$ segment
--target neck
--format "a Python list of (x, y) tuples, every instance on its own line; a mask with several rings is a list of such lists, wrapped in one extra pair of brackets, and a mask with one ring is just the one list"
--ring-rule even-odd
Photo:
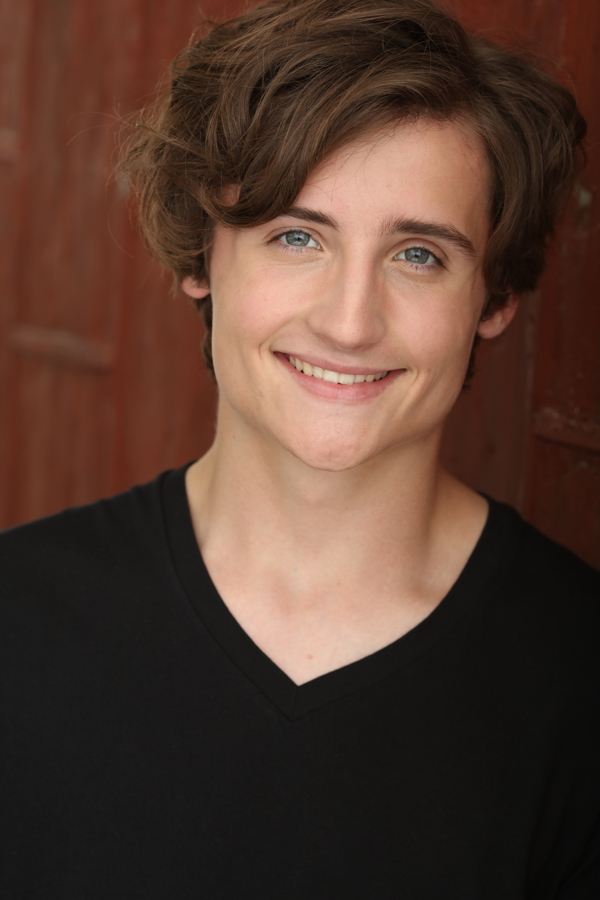
[[(448, 578), (449, 561), (460, 555), (466, 534), (465, 559), (476, 540), (483, 524), (485, 502), (440, 470), (438, 460), (440, 433), (431, 434), (417, 443), (392, 449), (345, 471), (325, 471), (312, 468), (263, 436), (226, 415), (220, 419), (217, 437), (209, 453), (188, 470), (187, 486), (196, 535), (206, 563), (219, 570), (220, 561), (237, 559), (240, 568), (289, 605), (310, 607), (318, 597), (325, 597), (345, 596), (344, 584), (353, 585), (357, 591), (379, 582), (379, 594), (394, 592), (399, 596), (434, 595)], [(471, 529), (453, 527), (470, 514)]]

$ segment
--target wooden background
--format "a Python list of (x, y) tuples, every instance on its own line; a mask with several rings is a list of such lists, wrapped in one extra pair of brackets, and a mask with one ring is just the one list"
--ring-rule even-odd
[[(186, 299), (169, 296), (169, 282), (147, 258), (130, 222), (124, 187), (110, 178), (115, 159), (116, 120), (140, 106), (201, 17), (200, 4), (191, 0), (103, 0), (0, 0), (0, 526), (7, 526), (111, 494), (200, 455), (212, 443), (215, 397), (200, 360), (201, 325)], [(599, 300), (600, 216), (598, 203), (600, 111), (596, 86), (600, 81), (600, 2), (593, 0), (456, 0), (450, 4), (467, 24), (498, 38), (530, 47), (562, 63), (564, 80), (573, 86), (590, 125), (589, 166), (574, 190), (563, 224), (552, 247), (541, 291), (525, 299), (520, 314), (505, 336), (482, 349), (475, 381), (459, 402), (446, 433), (445, 456), (451, 469), (473, 486), (516, 505), (530, 521), (600, 567), (600, 304)], [(202, 5), (203, 14), (224, 19), (242, 4), (213, 0)]]

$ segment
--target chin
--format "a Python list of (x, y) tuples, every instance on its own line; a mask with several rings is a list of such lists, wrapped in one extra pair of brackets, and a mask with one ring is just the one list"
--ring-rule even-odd
[(365, 448), (364, 443), (359, 446), (338, 440), (334, 441), (313, 442), (308, 446), (302, 442), (287, 446), (287, 450), (297, 459), (308, 467), (316, 470), (330, 472), (342, 472), (359, 466), (368, 461), (378, 452), (372, 448)]

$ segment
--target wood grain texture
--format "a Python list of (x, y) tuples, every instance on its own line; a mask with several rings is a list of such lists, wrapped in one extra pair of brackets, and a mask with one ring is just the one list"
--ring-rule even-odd
[(597, 89), (600, 77), (600, 5), (593, 0), (529, 0), (520, 4), (500, 0), (491, 7), (468, 0), (458, 0), (454, 5), (472, 26), (556, 62), (558, 75), (575, 93), (589, 125), (587, 167), (578, 180), (548, 252), (546, 270), (535, 298), (523, 297), (521, 311), (507, 334), (498, 341), (498, 347), (483, 354), (479, 375), (471, 396), (461, 398), (449, 424), (444, 451), (449, 464), (465, 481), (517, 506), (531, 522), (600, 568), (600, 483), (598, 479), (600, 418), (600, 289), (596, 266), (600, 253), (600, 214), (597, 195), (600, 176), (600, 101)]
[[(600, 255), (600, 214), (598, 192), (600, 177), (600, 121), (597, 85), (600, 78), (600, 4), (577, 0), (556, 1), (556, 20), (553, 29), (560, 59), (575, 88), (579, 103), (589, 123), (587, 166), (574, 188), (562, 225), (552, 246), (542, 287), (544, 302), (541, 308), (532, 401), (530, 454), (528, 459), (525, 513), (534, 523), (590, 561), (600, 566), (600, 444), (600, 286), (596, 263)], [(535, 5), (536, 25), (546, 34), (551, 25)]]
[[(183, 298), (170, 299), (167, 284), (152, 267), (133, 229), (123, 187), (112, 178), (121, 119), (147, 100), (173, 53), (187, 42), (199, 15), (194, 3), (156, 4), (146, 0), (91, 5), (83, 0), (57, 0), (51, 3), (29, 1), (17, 44), (20, 68), (11, 57), (7, 80), (20, 91), (18, 132), (10, 114), (0, 120), (0, 179), (3, 161), (13, 166), (3, 199), (13, 190), (15, 214), (4, 222), (3, 258), (8, 261), (4, 279), (14, 285), (2, 297), (2, 363), (6, 390), (2, 410), (2, 525), (13, 524), (118, 491), (202, 453), (212, 441), (215, 397), (201, 366), (201, 325)], [(6, 10), (14, 36), (19, 14), (15, 7)], [(35, 30), (25, 27), (35, 19)]]
[(12, 418), (14, 409), (10, 358), (6, 348), (8, 331), (16, 314), (17, 300), (17, 259), (19, 223), (23, 213), (19, 188), (25, 176), (24, 145), (28, 51), (34, 9), (31, 3), (10, 4), (5, 0), (0, 5), (0, 132), (2, 139), (0, 168), (0, 524), (12, 521), (8, 506), (8, 487), (18, 476), (12, 465)]
[[(224, 19), (246, 4), (211, 0), (200, 6), (191, 0), (108, 0), (100, 5), (81, 0), (25, 0), (0, 4), (0, 457), (0, 524), (7, 525), (110, 494), (199, 455), (210, 445), (214, 430), (215, 392), (204, 371), (200, 351), (203, 328), (186, 298), (170, 296), (170, 283), (147, 258), (130, 220), (126, 190), (110, 176), (115, 162), (119, 121), (153, 96), (156, 84), (177, 50), (188, 42), (201, 17)], [(565, 82), (574, 86), (590, 125), (590, 164), (577, 186), (549, 254), (548, 267), (538, 293), (523, 299), (517, 319), (502, 338), (481, 347), (474, 383), (461, 397), (445, 431), (444, 456), (449, 467), (475, 487), (516, 505), (537, 525), (600, 566), (600, 477), (598, 473), (600, 413), (600, 309), (596, 260), (600, 257), (598, 199), (600, 114), (597, 85), (600, 81), (600, 4), (595, 0), (455, 0), (450, 4), (466, 23), (491, 37), (558, 60)]]

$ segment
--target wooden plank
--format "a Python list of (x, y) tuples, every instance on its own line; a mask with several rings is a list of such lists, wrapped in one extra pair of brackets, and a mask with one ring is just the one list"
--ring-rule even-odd
[(581, 448), (536, 438), (533, 456), (538, 470), (530, 485), (533, 499), (531, 521), (552, 538), (568, 547), (591, 565), (600, 567), (600, 458), (596, 452), (588, 452)]
[(103, 342), (83, 339), (65, 330), (46, 328), (27, 325), (21, 325), (10, 330), (8, 338), (9, 347), (15, 352), (38, 358), (50, 364), (73, 367), (89, 371), (108, 372), (114, 367), (115, 354), (113, 345)]
[[(201, 354), (202, 326), (186, 296), (172, 298), (170, 277), (163, 275), (150, 260), (129, 220), (124, 219), (121, 243), (128, 253), (128, 266), (124, 267), (119, 285), (120, 309), (115, 406), (117, 422), (114, 467), (114, 483), (119, 490), (134, 482), (151, 478), (162, 469), (178, 465), (197, 457), (207, 450), (213, 440), (216, 400), (215, 389), (205, 373)], [(139, 91), (136, 97), (130, 90), (127, 96), (127, 108), (136, 109), (151, 96), (175, 54), (187, 44), (203, 15), (221, 17), (233, 13), (241, 4), (228, 3), (226, 7), (218, 2), (200, 8), (189, 0), (179, 3), (156, 5), (147, 2), (140, 13), (136, 28), (137, 44), (131, 46), (130, 66)]]
[(497, 339), (481, 343), (477, 352), (475, 374), (471, 383), (462, 393), (445, 426), (442, 454), (443, 464), (461, 480), (478, 490), (521, 509), (525, 490), (523, 461), (526, 457), (530, 416), (532, 364), (536, 344), (539, 297), (537, 293), (522, 298), (517, 315), (506, 332)]
[(54, 513), (68, 506), (86, 503), (111, 492), (110, 467), (105, 464), (112, 452), (113, 430), (113, 391), (106, 389), (112, 380), (111, 376), (99, 378), (95, 372), (78, 370), (63, 366), (50, 365), (34, 357), (16, 354), (12, 368), (12, 389), (19, 414), (13, 421), (14, 446), (18, 455), (12, 467), (17, 476), (7, 485), (7, 514), (12, 525)]
[(8, 127), (0, 127), (0, 164), (7, 165), (5, 164), (14, 165), (18, 162), (18, 155), (19, 135), (17, 129)]
[(597, 100), (597, 84), (600, 77), (600, 62), (597, 51), (600, 40), (600, 5), (594, 0), (560, 0), (559, 13), (552, 22), (537, 9), (539, 27), (556, 33), (565, 82), (573, 84), (581, 108), (588, 121), (588, 164), (575, 186), (556, 239), (550, 247), (548, 268), (544, 280), (533, 402), (532, 433), (528, 463), (528, 493), (525, 512), (533, 522), (600, 567), (600, 539), (597, 534), (600, 511), (600, 478), (598, 474), (598, 454), (600, 450), (600, 287), (597, 275), (597, 260), (600, 255), (600, 113)]
[(33, 9), (30, 0), (18, 3), (0, 2), (0, 205), (2, 212), (0, 219), (0, 527), (8, 521), (8, 490), (18, 476), (12, 465), (13, 451), (13, 417), (15, 405), (12, 359), (6, 348), (6, 336), (15, 314), (18, 274), (18, 247), (22, 207), (20, 200), (20, 187), (23, 181), (26, 163), (23, 141), (27, 116), (26, 87), (29, 68), (28, 54), (33, 24)]
[(600, 424), (594, 420), (587, 420), (567, 416), (551, 408), (545, 408), (533, 415), (533, 430), (535, 435), (546, 440), (579, 448), (596, 453), (600, 453)]

